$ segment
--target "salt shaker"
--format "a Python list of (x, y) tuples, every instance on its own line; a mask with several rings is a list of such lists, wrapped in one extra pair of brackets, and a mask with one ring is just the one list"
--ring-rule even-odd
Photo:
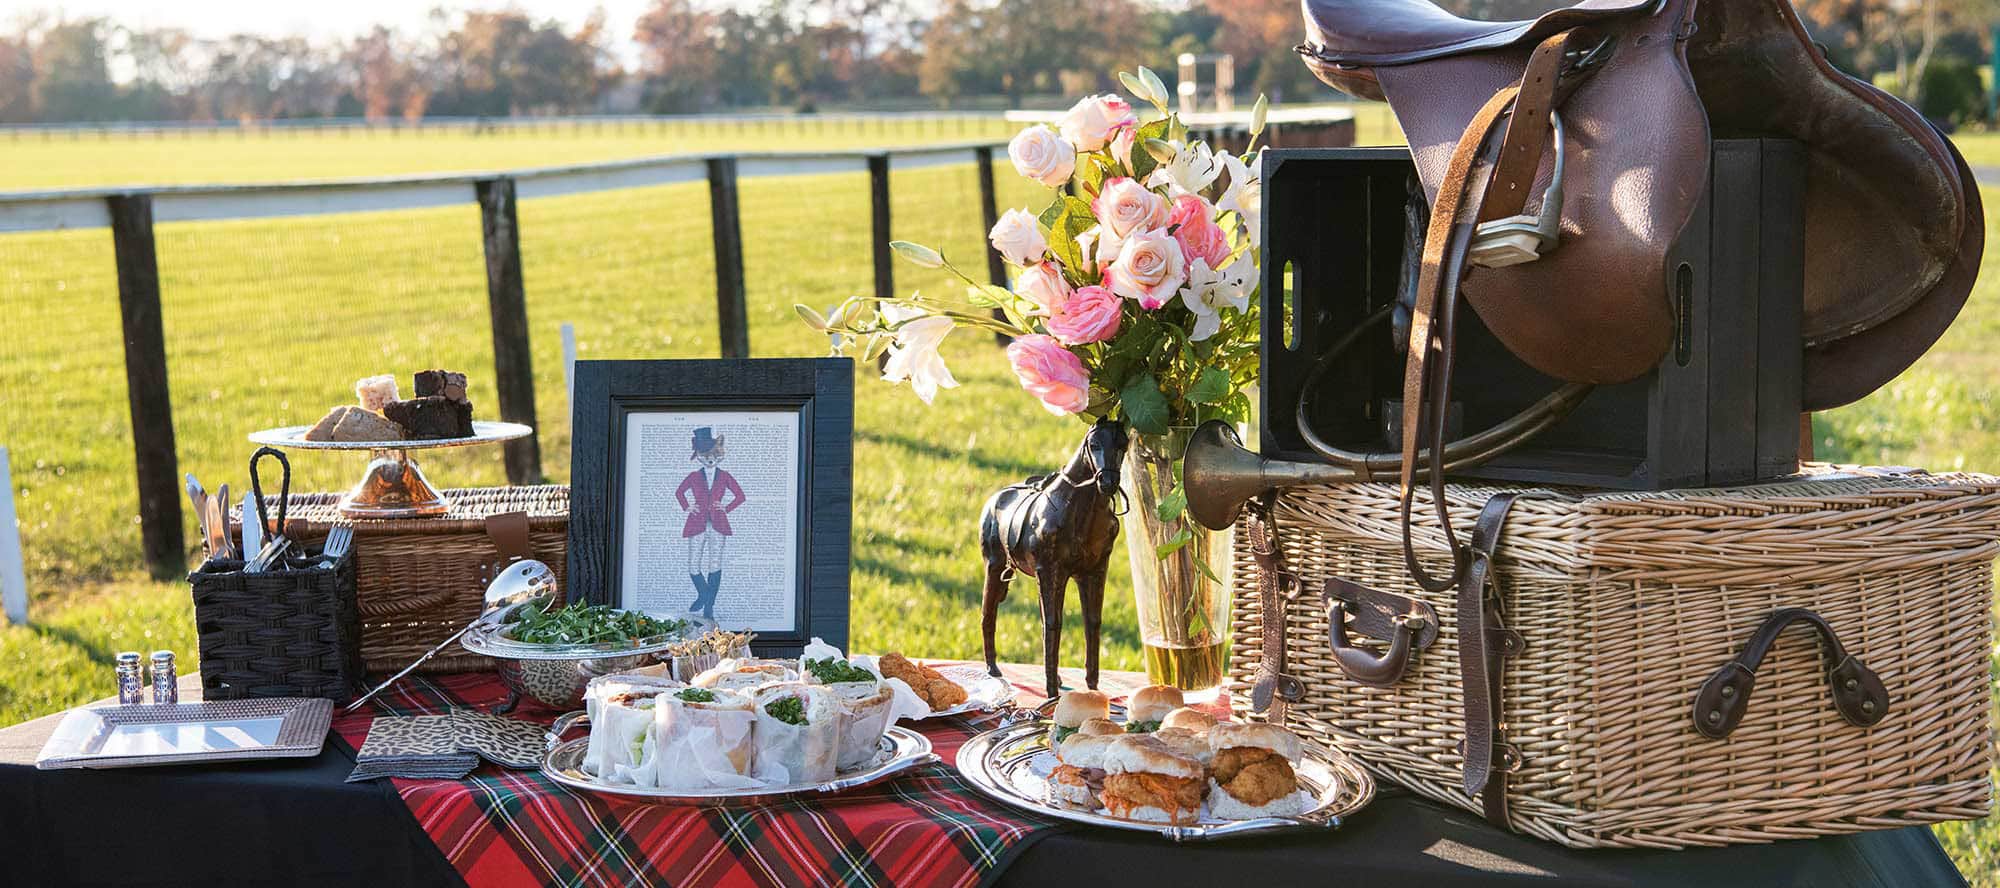
[(116, 654), (116, 678), (118, 701), (120, 705), (129, 705), (144, 703), (143, 678), (143, 666), (139, 652), (127, 651)]
[(168, 650), (153, 652), (151, 659), (152, 704), (174, 704), (178, 702), (178, 681), (173, 652)]

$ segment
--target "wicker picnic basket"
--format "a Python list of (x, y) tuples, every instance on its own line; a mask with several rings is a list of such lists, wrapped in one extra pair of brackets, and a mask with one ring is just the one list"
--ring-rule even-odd
[[(303, 538), (315, 547), (337, 522), (354, 527), (355, 588), (360, 618), (360, 654), (368, 673), (397, 672), (481, 613), (483, 592), (506, 548), (525, 550), (510, 553), (547, 562), (561, 582), (566, 575), (569, 487), (560, 485), (444, 490), (451, 511), (439, 518), (350, 521), (337, 515), (338, 493), (293, 494), (288, 511), (295, 525), (303, 519)], [(450, 647), (426, 663), (423, 670), (432, 674), (492, 669), (490, 660)], [(488, 519), (526, 525), (526, 545), (497, 538)]]
[[(1238, 527), (1234, 676), (1271, 717), (1363, 759), (1375, 773), (1426, 796), (1479, 812), (1517, 831), (1575, 847), (1678, 847), (1755, 842), (1983, 817), (1989, 810), (1994, 749), (1989, 707), (1993, 561), (2000, 548), (2000, 479), (1981, 475), (1819, 471), (1797, 481), (1739, 488), (1521, 498), (1498, 534), (1484, 611), (1498, 689), (1468, 700), (1455, 592), (1426, 593), (1409, 580), (1400, 544), (1396, 487), (1380, 483), (1292, 488)], [(1353, 679), (1334, 651), (1329, 594), (1340, 600), (1351, 673), (1381, 681), (1352, 658), (1391, 654), (1401, 632), (1412, 651), (1401, 674), (1378, 688)], [(1464, 754), (1471, 705), (1491, 697), (1492, 776), (1475, 781)], [(1500, 486), (1451, 485), (1447, 497), (1458, 527), (1471, 528)], [(1416, 542), (1446, 571), (1443, 537), (1420, 493)], [(1264, 588), (1283, 622), (1282, 663), (1266, 663)], [(1758, 663), (1745, 646), (1760, 631), (1776, 639)], [(1838, 642), (1822, 641), (1800, 609), (1816, 614)], [(1275, 540), (1276, 561), (1259, 558), (1259, 538)]]

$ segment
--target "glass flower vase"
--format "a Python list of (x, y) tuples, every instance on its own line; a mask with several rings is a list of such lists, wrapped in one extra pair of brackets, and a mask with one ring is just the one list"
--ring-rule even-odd
[(1176, 499), (1181, 457), (1193, 428), (1173, 428), (1165, 435), (1134, 434), (1123, 464), (1120, 483), (1129, 503), (1121, 521), (1130, 563), (1146, 672), (1151, 683), (1180, 687), (1191, 701), (1214, 699), (1225, 679), (1229, 651), (1233, 530), (1209, 531), (1195, 523), (1182, 507), (1165, 510), (1172, 518), (1162, 521), (1161, 503)]

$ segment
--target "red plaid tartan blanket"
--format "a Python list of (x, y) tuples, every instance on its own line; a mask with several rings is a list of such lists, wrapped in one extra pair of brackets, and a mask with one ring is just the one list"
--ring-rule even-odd
[[(972, 886), (999, 872), (1021, 849), (1064, 824), (994, 803), (965, 784), (951, 765), (961, 744), (980, 729), (955, 716), (918, 724), (946, 764), (916, 769), (883, 784), (830, 797), (728, 809), (659, 805), (570, 790), (534, 770), (509, 770), (485, 763), (465, 780), (392, 780), (419, 825), (469, 884), (479, 886), (745, 885), (750, 886)], [(484, 672), (406, 680), (371, 703), (369, 711), (335, 718), (334, 731), (351, 749), (360, 747), (375, 716), (437, 714), (457, 705), (489, 711), (507, 697), (495, 674)], [(1039, 668), (1010, 666), (1006, 671), (1024, 697), (1039, 700)], [(1109, 692), (1144, 684), (1136, 675), (1108, 674), (1100, 686)], [(513, 716), (548, 722), (559, 714), (526, 701)]]

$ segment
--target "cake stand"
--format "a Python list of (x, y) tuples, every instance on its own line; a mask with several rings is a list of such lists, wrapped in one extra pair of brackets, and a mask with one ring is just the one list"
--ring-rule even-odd
[(532, 434), (532, 427), (519, 423), (473, 421), (473, 436), (459, 438), (365, 442), (345, 441), (309, 441), (303, 437), (313, 426), (293, 426), (262, 430), (249, 436), (250, 442), (289, 450), (348, 451), (371, 450), (371, 458), (363, 477), (338, 501), (337, 510), (344, 517), (355, 519), (384, 519), (434, 517), (446, 514), (450, 504), (426, 478), (411, 451), (480, 445), (517, 439)]

